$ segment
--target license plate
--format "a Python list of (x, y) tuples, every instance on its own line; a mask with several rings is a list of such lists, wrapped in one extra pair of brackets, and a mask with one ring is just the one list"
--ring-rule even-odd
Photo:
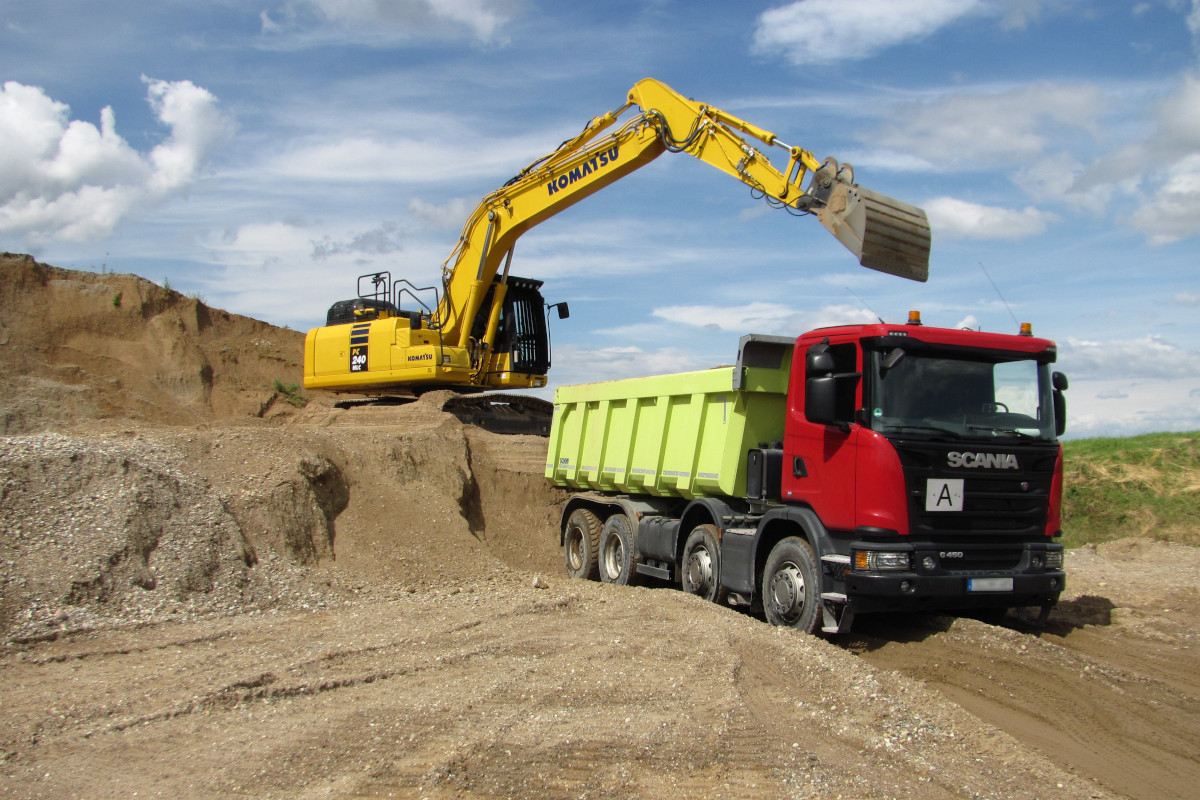
[(1013, 591), (1013, 580), (1010, 576), (1009, 578), (994, 578), (968, 579), (968, 584), (967, 588), (969, 592), (1009, 592)]

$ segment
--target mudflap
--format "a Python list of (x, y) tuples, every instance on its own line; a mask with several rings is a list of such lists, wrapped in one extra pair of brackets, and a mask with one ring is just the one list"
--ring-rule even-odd
[(821, 594), (822, 622), (821, 632), (828, 634), (835, 634), (848, 632), (852, 626), (855, 612), (849, 605), (846, 595), (839, 593), (826, 592)]
[(1035, 617), (1031, 612), (1029, 607), (1022, 606), (1017, 608), (1017, 618), (1024, 624), (1037, 628), (1044, 628), (1056, 603), (1047, 603), (1038, 607), (1038, 613)]
[(931, 239), (930, 227), (925, 213), (922, 209), (854, 184), (848, 184), (838, 180), (833, 183), (832, 190), (824, 204), (815, 210), (820, 222), (855, 254), (862, 266), (923, 283), (927, 280)]
[(458, 395), (450, 398), (443, 405), (443, 410), (452, 414), (465, 424), (469, 424), (498, 434), (549, 436), (553, 413), (553, 403), (536, 397), (506, 394), (477, 394), (473, 395)]

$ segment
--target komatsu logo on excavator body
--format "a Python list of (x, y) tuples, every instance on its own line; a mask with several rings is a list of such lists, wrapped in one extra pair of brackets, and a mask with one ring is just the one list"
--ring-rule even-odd
[(961, 452), (953, 451), (947, 454), (947, 465), (952, 468), (978, 468), (1001, 469), (1020, 469), (1015, 454)]
[(619, 148), (615, 146), (594, 156), (589, 160), (552, 180), (547, 182), (548, 193), (552, 195), (587, 176), (615, 162), (618, 158)]

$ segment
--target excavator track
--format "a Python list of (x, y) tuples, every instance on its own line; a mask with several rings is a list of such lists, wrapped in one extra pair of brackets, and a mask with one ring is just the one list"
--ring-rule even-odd
[(549, 436), (553, 413), (553, 403), (536, 397), (512, 394), (493, 393), (487, 394), (458, 395), (450, 398), (443, 405), (443, 410), (454, 415), (465, 424), (470, 424), (495, 433)]
[[(442, 405), (442, 410), (452, 414), (462, 422), (499, 434), (549, 436), (553, 413), (553, 403), (536, 397), (512, 394), (492, 393), (488, 394), (456, 394), (448, 398)], [(350, 409), (358, 407), (404, 405), (414, 402), (419, 398), (415, 395), (389, 395), (341, 400), (334, 404), (335, 408)]]

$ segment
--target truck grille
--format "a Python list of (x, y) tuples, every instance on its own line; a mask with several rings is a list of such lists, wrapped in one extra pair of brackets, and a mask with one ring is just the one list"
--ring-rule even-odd
[(949, 558), (943, 557), (938, 559), (939, 566), (946, 571), (964, 571), (975, 572), (998, 571), (1010, 571), (1018, 567), (1024, 554), (1024, 547), (1018, 546), (1014, 547), (977, 550), (966, 549), (962, 551), (962, 556)]
[[(1023, 539), (1044, 536), (1051, 485), (1058, 451), (1055, 444), (1003, 446), (991, 443), (952, 444), (902, 440), (893, 442), (899, 455), (904, 472), (908, 497), (910, 534), (933, 541), (969, 541), (981, 536), (996, 536)], [(961, 511), (929, 512), (925, 508), (927, 482), (931, 479), (963, 479), (963, 506)], [(991, 453), (1015, 455), (1019, 468), (951, 468), (946, 461), (950, 451), (966, 451), (974, 447)], [(946, 566), (955, 570), (959, 565)]]

